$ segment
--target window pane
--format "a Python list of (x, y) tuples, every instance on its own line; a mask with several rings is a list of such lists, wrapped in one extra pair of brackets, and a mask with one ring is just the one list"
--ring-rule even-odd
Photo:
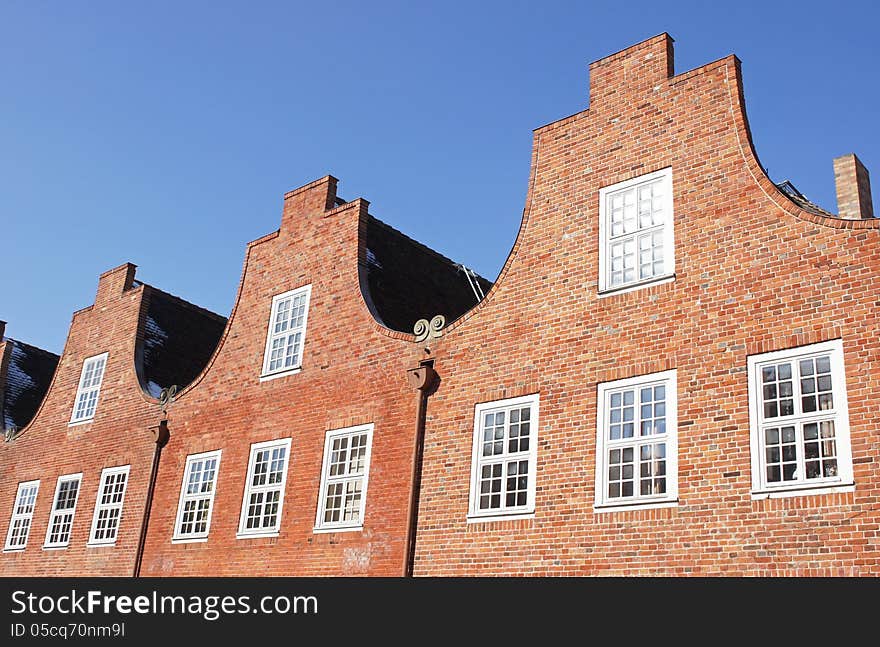
[(834, 426), (834, 422), (829, 420), (818, 423), (808, 423), (803, 426), (805, 469), (805, 478), (810, 479), (832, 477), (837, 476), (837, 449)]
[(349, 461), (348, 474), (363, 474), (367, 447), (367, 434), (360, 434), (352, 437)]
[(343, 521), (354, 522), (359, 521), (360, 511), (361, 494), (362, 480), (348, 481), (346, 485), (343, 513)]
[(782, 428), (769, 428), (764, 430), (765, 450), (765, 457), (767, 468), (767, 482), (778, 482), (782, 480), (793, 480), (797, 464), (797, 459), (794, 427), (786, 427)]
[[(609, 451), (609, 467), (608, 471), (609, 493), (609, 497), (631, 496), (634, 477), (634, 471), (633, 448), (626, 448), (622, 450), (617, 449)], [(630, 494), (626, 494), (627, 490)]]
[(512, 409), (510, 417), (511, 420), (509, 434), (510, 438), (509, 442), (508, 453), (514, 453), (529, 450), (529, 434), (530, 430), (529, 413), (529, 408), (524, 409)]
[(762, 397), (764, 418), (770, 418), (794, 414), (793, 407), (791, 372), (790, 364), (786, 363), (762, 367)]

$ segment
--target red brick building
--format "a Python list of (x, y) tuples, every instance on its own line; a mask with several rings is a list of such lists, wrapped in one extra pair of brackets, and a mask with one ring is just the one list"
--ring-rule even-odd
[(847, 220), (826, 215), (789, 187), (783, 192), (766, 177), (753, 149), (745, 113), (739, 61), (732, 56), (679, 75), (673, 73), (672, 40), (666, 33), (591, 64), (590, 109), (540, 128), (535, 133), (529, 195), (518, 239), (493, 289), (478, 307), (448, 328), (433, 350), (442, 387), (429, 401), (415, 571), (417, 575), (506, 574), (687, 575), (692, 574), (859, 575), (880, 573), (880, 522), (877, 424), (880, 419), (880, 342), (875, 334), (880, 294), (880, 220), (870, 219), (867, 177), (853, 157), (835, 165), (839, 192), (851, 196)]
[(3, 526), (4, 548), (0, 562), (1, 575), (134, 575), (142, 544), (141, 536), (159, 430), (161, 411), (155, 395), (174, 384), (186, 384), (203, 365), (215, 346), (225, 319), (135, 280), (135, 266), (126, 264), (100, 275), (95, 304), (74, 313), (65, 347), (40, 405), (32, 419), (0, 446), (0, 507), (8, 516)]
[[(342, 201), (330, 176), (286, 194), (280, 230), (249, 244), (235, 307), (224, 329), (219, 318), (133, 281), (132, 265), (103, 276), (95, 306), (76, 315), (52, 385), (34, 420), (0, 450), (0, 509), (12, 512), (0, 574), (285, 575), (743, 575), (874, 575), (880, 573), (880, 527), (877, 423), (880, 419), (880, 345), (874, 332), (880, 300), (880, 220), (873, 218), (867, 171), (852, 154), (834, 161), (840, 214), (828, 214), (787, 183), (775, 186), (759, 164), (748, 130), (739, 61), (732, 56), (675, 76), (670, 36), (663, 34), (591, 64), (590, 109), (535, 130), (528, 198), (518, 239), (494, 285), (377, 221), (364, 200)], [(129, 465), (116, 546), (88, 546), (100, 471)], [(108, 352), (93, 421), (77, 425), (78, 408), (89, 408), (88, 361)], [(62, 476), (81, 473), (81, 497), (73, 515)], [(10, 544), (14, 525), (29, 519), (31, 540), (25, 547)], [(162, 409), (154, 396), (172, 384), (182, 387)], [(148, 317), (154, 292), (167, 308), (160, 317)], [(74, 516), (66, 547), (61, 545), (67, 516)]]
[(218, 349), (207, 368), (169, 408), (170, 440), (160, 467), (143, 566), (144, 575), (403, 575), (409, 534), (418, 392), (407, 383), (407, 370), (418, 366), (421, 350), (413, 344), (411, 331), (418, 318), (442, 313), (452, 321), (478, 301), (473, 289), (488, 290), (490, 284), (479, 277), (467, 277), (461, 268), (368, 215), (368, 203), (362, 199), (346, 202), (336, 196), (336, 179), (328, 177), (286, 194), (280, 230), (249, 244), (236, 303)]
[[(453, 321), (478, 302), (491, 283), (372, 217), (364, 200), (345, 201), (336, 196), (336, 179), (329, 176), (286, 194), (280, 230), (249, 244), (238, 297), (228, 325), (224, 319), (134, 280), (134, 265), (124, 265), (101, 276), (95, 306), (76, 313), (58, 370), (34, 420), (1, 446), (0, 504), (11, 511), (0, 569), (3, 574), (213, 575), (222, 574), (346, 574), (401, 575), (406, 568), (411, 521), (414, 440), (421, 392), (409, 385), (406, 370), (418, 366), (424, 352), (411, 341), (415, 321), (439, 313)], [(341, 445), (347, 462), (344, 470), (323, 463)], [(113, 514), (109, 531), (103, 518)]]

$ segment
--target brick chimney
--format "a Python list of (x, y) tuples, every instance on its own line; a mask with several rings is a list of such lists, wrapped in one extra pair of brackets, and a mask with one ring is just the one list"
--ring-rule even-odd
[(869, 173), (857, 156), (853, 153), (833, 159), (839, 218), (848, 219), (866, 219), (874, 217), (871, 195)]

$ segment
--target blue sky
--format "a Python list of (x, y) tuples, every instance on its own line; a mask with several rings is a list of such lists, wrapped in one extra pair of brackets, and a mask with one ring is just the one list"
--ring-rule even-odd
[(880, 183), (878, 18), (880, 11), (870, 2), (453, 2), (53, 2), (0, 0), (0, 239), (3, 261), (0, 276), (0, 319), (8, 320), (7, 335), (60, 353), (73, 311), (92, 303), (99, 273), (126, 261), (137, 264), (140, 279), (226, 316), (234, 301), (246, 242), (278, 228), (283, 192), (330, 173), (340, 179), (340, 196), (368, 198), (375, 216), (492, 279), (497, 275), (515, 238), (524, 205), (533, 128), (587, 108), (588, 63), (666, 30), (676, 39), (676, 72), (682, 72), (735, 52), (743, 62), (748, 112), (759, 157), (775, 181), (787, 178), (816, 203), (836, 212), (831, 158), (855, 151)]

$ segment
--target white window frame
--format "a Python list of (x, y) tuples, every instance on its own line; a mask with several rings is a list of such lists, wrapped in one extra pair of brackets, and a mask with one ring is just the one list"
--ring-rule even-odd
[[(674, 369), (597, 384), (597, 412), (595, 494), (594, 511), (599, 512), (611, 512), (625, 510), (678, 506), (678, 452), (677, 413), (678, 405), (677, 382), (677, 370)], [(609, 497), (608, 492), (608, 453), (615, 448), (633, 448), (634, 453), (638, 454), (640, 446), (665, 442), (666, 493), (642, 495), (640, 491), (640, 457), (634, 454), (633, 496), (628, 497)], [(640, 436), (641, 411), (640, 389), (655, 386), (665, 386), (665, 434)], [(634, 411), (634, 435), (630, 438), (611, 440), (606, 437), (610, 419), (610, 403), (612, 394), (627, 390), (635, 390)]]
[[(130, 465), (105, 468), (102, 470), (98, 488), (89, 536), (88, 546), (113, 546), (117, 541), (122, 521), (125, 497), (129, 481)], [(122, 474), (125, 478), (119, 502), (102, 503), (103, 494), (109, 477)], [(108, 510), (109, 519), (109, 510), (118, 509), (114, 531), (111, 537), (96, 538), (100, 513), (104, 510)]]
[[(73, 474), (60, 476), (57, 480), (52, 506), (49, 517), (43, 548), (47, 549), (54, 548), (65, 548), (69, 546), (77, 506), (82, 487), (82, 473)], [(58, 509), (59, 501), (59, 495), (63, 484), (69, 482), (77, 482), (77, 488), (72, 507), (61, 510)], [(68, 515), (70, 516), (69, 526), (66, 540), (50, 541), (55, 523), (60, 521), (61, 518)]]
[[(273, 296), (267, 330), (267, 334), (260, 381), (266, 381), (301, 372), (305, 347), (307, 328), (307, 323), (311, 297), (311, 284)], [(270, 371), (271, 353), (272, 343), (274, 339), (292, 334), (292, 329), (288, 329), (282, 333), (274, 334), (273, 329), (279, 303), (285, 300), (294, 298), (301, 295), (305, 295), (305, 305), (301, 329), (301, 335), (299, 355), (293, 366), (278, 368)]]
[[(83, 362), (70, 421), (71, 425), (84, 423), (92, 421), (97, 411), (100, 397), (100, 391), (107, 366), (108, 351), (88, 358), (86, 358)], [(88, 387), (84, 387), (83, 384), (89, 365), (100, 361), (103, 360), (100, 379), (97, 384), (93, 384)], [(79, 403), (82, 398), (87, 397), (94, 392), (95, 400), (94, 407), (90, 414), (78, 416), (77, 412), (79, 407)]]
[[(3, 552), (22, 551), (26, 549), (33, 523), (33, 518), (39, 492), (40, 480), (31, 480), (33, 481), (19, 482), (9, 523), (4, 550)], [(27, 530), (24, 534), (24, 542), (20, 544), (11, 545), (14, 524), (18, 520), (27, 520)], [(30, 511), (23, 514), (17, 512), (23, 492), (31, 488), (35, 488), (33, 504), (31, 506)]]
[[(281, 523), (290, 456), (292, 438), (287, 438), (251, 444), (251, 446), (241, 510), (239, 528), (237, 538), (266, 537), (274, 537), (279, 535)], [(274, 526), (251, 529), (246, 528), (250, 498), (252, 494), (261, 492), (265, 495), (276, 490), (279, 494), (278, 506)], [(285, 453), (281, 470), (281, 479), (279, 483), (254, 486), (253, 481), (257, 454), (262, 451), (271, 450), (284, 447)], [(265, 506), (265, 497), (262, 504)]]
[[(472, 459), (469, 495), (468, 522), (501, 521), (534, 517), (536, 504), (537, 458), (539, 426), (539, 393), (523, 396), (475, 404), (472, 444)], [(480, 469), (483, 462), (506, 464), (510, 460), (521, 460), (527, 457), (528, 463), (527, 501), (523, 506), (507, 507), (504, 486), (508, 476), (502, 472), (502, 508), (483, 510), (479, 510)], [(504, 433), (505, 451), (501, 454), (486, 458), (482, 457), (483, 414), (502, 409), (506, 410)], [(523, 408), (527, 405), (530, 410), (529, 447), (528, 452), (517, 452), (511, 455), (508, 451), (510, 417), (509, 410), (516, 408)]]
[[(842, 339), (829, 341), (749, 356), (747, 360), (752, 484), (752, 499), (774, 498), (824, 493), (853, 491), (855, 487), (853, 473), (845, 364)], [(804, 441), (802, 435), (802, 425), (811, 421), (819, 421), (833, 419), (838, 473), (836, 477), (826, 477), (808, 480), (804, 478)], [(764, 427), (796, 426), (795, 440), (798, 470), (801, 474), (797, 480), (769, 483), (766, 478), (766, 456), (762, 435)], [(798, 361), (826, 354), (830, 358), (833, 410), (797, 414), (801, 407), (801, 376)], [(767, 364), (778, 363), (788, 361), (797, 372), (792, 374), (794, 414), (764, 419), (762, 369)]]
[[(214, 503), (218, 485), (222, 450), (214, 450), (187, 456), (181, 486), (178, 508), (173, 531), (172, 543), (206, 542), (210, 532)], [(184, 512), (185, 503), (190, 500), (198, 500), (208, 498), (208, 510), (205, 530), (201, 532), (195, 532), (184, 534), (180, 532), (181, 524)], [(212, 483), (211, 492), (207, 495), (203, 493), (187, 494), (186, 489), (193, 465), (198, 462), (212, 459), (216, 458), (216, 463)]]
[[(668, 167), (599, 189), (599, 272), (598, 291), (600, 297), (632, 291), (651, 285), (673, 281), (675, 277), (675, 266), (674, 207), (672, 173), (672, 167)], [(607, 205), (608, 201), (614, 194), (658, 179), (662, 180), (664, 187), (664, 217), (663, 230), (664, 270), (661, 274), (643, 279), (639, 279), (614, 286), (610, 285), (610, 225), (608, 221), (610, 214)], [(636, 274), (639, 270), (638, 246), (636, 242)]]
[[(340, 429), (328, 430), (325, 435), (321, 477), (316, 516), (313, 532), (318, 533), (354, 531), (361, 531), (364, 526), (371, 458), (374, 423), (369, 423)], [(367, 435), (366, 449), (363, 471), (361, 475), (361, 497), (357, 522), (349, 521), (325, 522), (326, 502), (329, 485), (351, 481), (358, 477), (348, 473), (331, 477), (329, 473), (330, 469), (331, 450), (332, 440), (345, 436), (349, 438), (349, 450), (351, 436)], [(348, 453), (345, 460), (348, 464)]]

